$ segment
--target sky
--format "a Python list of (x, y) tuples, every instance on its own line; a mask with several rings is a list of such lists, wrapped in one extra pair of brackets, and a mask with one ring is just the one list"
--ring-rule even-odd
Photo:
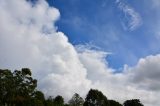
[(145, 0), (133, 0), (135, 1), (127, 0), (86, 0), (48, 0), (50, 6), (54, 6), (59, 9), (61, 15), (60, 19), (56, 23), (58, 30), (62, 31), (66, 34), (70, 41), (73, 45), (84, 44), (90, 44), (96, 46), (102, 50), (111, 53), (106, 59), (110, 61), (109, 65), (114, 68), (119, 69), (125, 64), (132, 66), (137, 63), (139, 58), (146, 57), (147, 55), (154, 54), (152, 55), (159, 53), (160, 47), (155, 46), (159, 43), (159, 39), (158, 41), (156, 37), (160, 35), (155, 34), (154, 28), (154, 24), (159, 22), (159, 12), (158, 3), (155, 4), (156, 0), (150, 0), (146, 3)]
[(51, 96), (62, 95), (66, 101), (70, 99), (75, 92), (79, 94), (84, 98), (90, 88), (98, 89), (106, 95), (108, 99), (113, 99), (118, 101), (121, 103), (128, 99), (140, 99), (145, 106), (159, 106), (160, 104), (159, 100), (160, 96), (160, 50), (159, 44), (160, 38), (160, 11), (159, 13), (160, 5), (160, 0), (136, 0), (132, 1), (126, 0), (52, 0), (35, 0), (35, 2), (28, 0), (0, 0), (0, 68), (5, 69), (13, 69), (11, 70), (20, 69), (26, 67), (31, 69), (34, 78), (38, 79), (38, 89), (42, 90), (46, 96)]

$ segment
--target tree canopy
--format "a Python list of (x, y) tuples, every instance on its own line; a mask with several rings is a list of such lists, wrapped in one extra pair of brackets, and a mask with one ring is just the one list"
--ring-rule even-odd
[(121, 106), (123, 105), (118, 102), (114, 100), (108, 100), (109, 106)]
[(102, 92), (95, 89), (90, 89), (90, 90), (87, 95), (84, 103), (84, 106), (108, 106), (108, 104), (107, 97), (105, 95), (104, 96)]
[(64, 104), (64, 100), (62, 96), (59, 95), (55, 97), (54, 102), (55, 106), (63, 106)]
[(133, 99), (131, 100), (127, 100), (124, 102), (124, 106), (144, 106), (140, 101), (139, 99)]
[(0, 73), (0, 84), (1, 88), (0, 89), (0, 93), (2, 96), (0, 97), (1, 101), (0, 103), (4, 105), (6, 104), (9, 105), (22, 105), (28, 103), (32, 98), (33, 97), (36, 90), (35, 88), (37, 87), (37, 80), (32, 78), (31, 76), (31, 72), (30, 69), (26, 68), (22, 68), (21, 70), (16, 70), (13, 72), (9, 71), (11, 70), (6, 69), (2, 70), (1, 68)]
[(78, 96), (80, 95), (76, 93), (72, 96), (71, 100), (69, 100), (69, 105), (72, 106), (83, 106), (84, 101), (82, 97)]

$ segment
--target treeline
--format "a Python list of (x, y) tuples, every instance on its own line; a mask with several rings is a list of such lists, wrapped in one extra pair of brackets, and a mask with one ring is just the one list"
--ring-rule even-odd
[(15, 70), (13, 73), (11, 70), (5, 69), (0, 69), (0, 106), (143, 106), (143, 104), (137, 99), (127, 100), (122, 104), (114, 100), (108, 100), (106, 96), (100, 91), (95, 89), (90, 89), (87, 95), (86, 96), (85, 101), (82, 97), (81, 98), (79, 94), (75, 93), (72, 98), (67, 102), (69, 103), (65, 103), (63, 97), (59, 95), (54, 98), (51, 96), (46, 99), (45, 98), (43, 92), (40, 91), (36, 89), (37, 85), (37, 80), (32, 78), (31, 70), (27, 68), (23, 68), (20, 70)]

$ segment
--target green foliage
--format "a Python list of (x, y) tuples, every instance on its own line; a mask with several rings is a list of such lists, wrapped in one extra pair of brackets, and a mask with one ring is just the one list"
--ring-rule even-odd
[(40, 91), (35, 91), (34, 95), (34, 99), (35, 98), (38, 100), (44, 101), (45, 99), (44, 94)]
[(3, 105), (7, 105), (24, 106), (31, 103), (30, 101), (33, 99), (36, 90), (35, 89), (37, 86), (37, 80), (36, 80), (31, 77), (31, 73), (30, 69), (26, 68), (22, 68), (21, 70), (15, 70), (14, 72), (10, 72), (12, 71), (7, 69), (2, 70), (1, 68), (0, 73), (0, 96), (0, 104), (3, 106)]
[(12, 102), (14, 98), (13, 99), (14, 95), (13, 93), (14, 93), (13, 89), (14, 85), (13, 86), (14, 81), (12, 80), (13, 78), (13, 76), (10, 70), (6, 69), (2, 70), (1, 68), (0, 71), (0, 96), (1, 94), (0, 99), (0, 103), (1, 105), (5, 105), (6, 102), (11, 103)]
[(104, 96), (102, 92), (94, 89), (91, 89), (87, 95), (86, 100), (85, 98), (84, 106), (108, 106), (108, 102), (106, 97), (105, 94)]
[(134, 99), (130, 100), (126, 100), (124, 103), (124, 106), (143, 106), (143, 105), (140, 101), (139, 99)]
[(118, 102), (114, 100), (108, 100), (108, 102), (109, 106), (121, 106), (123, 105)]
[(75, 93), (71, 99), (70, 101), (69, 99), (69, 105), (72, 106), (83, 106), (84, 101), (83, 98), (78, 95), (80, 94)]
[(45, 106), (54, 106), (54, 98), (52, 96), (48, 96), (50, 97), (45, 101)]
[(71, 106), (68, 104), (64, 104), (64, 106)]
[(54, 101), (54, 105), (57, 106), (63, 106), (64, 104), (64, 100), (62, 96), (59, 95), (55, 97)]
[(32, 104), (35, 105), (36, 104), (38, 106), (44, 106), (45, 100), (44, 94), (40, 91), (35, 91), (34, 96), (33, 98), (32, 96)]
[(37, 86), (37, 80), (33, 79), (31, 76), (31, 72), (30, 70), (25, 68), (25, 69), (20, 70), (22, 71), (15, 70), (13, 73), (14, 78), (13, 79), (15, 83), (14, 82), (15, 87), (15, 91), (18, 91), (16, 95), (26, 98), (28, 98), (34, 94), (34, 91)]

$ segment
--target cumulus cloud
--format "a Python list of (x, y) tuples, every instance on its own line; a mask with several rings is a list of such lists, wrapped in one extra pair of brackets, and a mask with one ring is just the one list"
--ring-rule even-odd
[(109, 99), (115, 99), (122, 102), (126, 99), (138, 98), (141, 99), (145, 106), (151, 106), (155, 105), (155, 106), (159, 105), (159, 100), (156, 98), (160, 96), (159, 89), (160, 91), (159, 84), (159, 77), (160, 73), (159, 68), (159, 62), (160, 60), (159, 55), (153, 56), (149, 56), (145, 58), (140, 59), (136, 66), (132, 67), (125, 66), (123, 72), (121, 73), (114, 73), (115, 69), (110, 68), (104, 58), (108, 55), (107, 54), (101, 51), (88, 50), (84, 49), (83, 52), (79, 53), (79, 56), (81, 61), (84, 65), (84, 66), (87, 70), (87, 78), (92, 82), (91, 87), (93, 88), (97, 88), (101, 90), (106, 94)]
[(129, 29), (130, 30), (132, 31), (139, 27), (142, 23), (142, 20), (140, 14), (133, 9), (135, 8), (133, 8), (126, 3), (122, 1), (124, 0), (116, 0), (116, 2), (118, 6), (118, 7), (122, 12), (123, 10), (124, 16), (124, 17), (122, 21), (122, 25), (125, 30)]
[(105, 57), (108, 56), (108, 53), (98, 50), (94, 50), (90, 49), (84, 45), (77, 46), (73, 46), (68, 40), (67, 36), (63, 33), (56, 30), (55, 22), (61, 16), (57, 8), (51, 7), (43, 0), (39, 0), (36, 5), (32, 5), (24, 0), (18, 0), (14, 1), (6, 0), (0, 0), (0, 15), (1, 13), (0, 22), (0, 68), (19, 69), (23, 67), (27, 67), (31, 68), (33, 72), (33, 76), (38, 79), (38, 88), (42, 90), (47, 96), (51, 95), (55, 96), (59, 94), (63, 96), (67, 100), (76, 92), (84, 97), (90, 88), (94, 88), (98, 89), (102, 91), (106, 94), (109, 99), (115, 99), (121, 102), (127, 99), (137, 98), (141, 99), (145, 106), (156, 106), (160, 105), (158, 98), (160, 97), (159, 88), (159, 84), (158, 82), (160, 73), (159, 68), (160, 55), (145, 57), (147, 58), (140, 59), (136, 66), (132, 67), (126, 66), (122, 73), (114, 73), (116, 70), (109, 67)]
[[(150, 106), (154, 104), (156, 106), (160, 105), (160, 103), (157, 98), (160, 97), (160, 85), (159, 80), (160, 80), (159, 78), (160, 72), (159, 68), (160, 70), (160, 54), (158, 54), (154, 56), (152, 55), (140, 59), (136, 66), (132, 67), (130, 67), (126, 68), (128, 79), (129, 80), (131, 85), (135, 87), (137, 89), (142, 89), (140, 90), (147, 91), (148, 93), (148, 97), (146, 99), (142, 98), (144, 102), (145, 102), (147, 106)], [(156, 99), (154, 96), (154, 95), (156, 95)]]
[(127, 70), (129, 70), (132, 72), (129, 74), (132, 74), (132, 78), (131, 76), (133, 82), (137, 84), (138, 83), (139, 83), (138, 86), (141, 87), (146, 87), (144, 88), (149, 89), (155, 91), (155, 90), (160, 91), (160, 82), (159, 84), (160, 76), (159, 78), (160, 72), (160, 56), (159, 54), (155, 56), (152, 56), (152, 55), (145, 57), (147, 58), (144, 58), (140, 59), (137, 65), (138, 66), (133, 67)]
[(0, 18), (0, 24), (1, 22), (0, 29), (0, 67), (3, 68), (18, 69), (16, 68), (28, 67), (33, 70), (33, 74), (39, 81), (39, 87), (44, 91), (46, 95), (51, 95), (56, 96), (57, 94), (64, 95), (65, 98), (71, 97), (74, 92), (81, 92), (78, 90), (82, 90), (82, 94), (86, 94), (89, 88), (88, 87), (90, 81), (86, 79), (86, 70), (81, 63), (78, 57), (78, 55), (73, 45), (68, 42), (68, 38), (61, 32), (57, 32), (55, 26), (52, 26), (59, 17), (60, 13), (56, 8), (50, 7), (48, 5), (44, 0), (40, 0), (35, 6), (33, 6), (24, 0), (18, 0), (14, 1), (6, 0), (0, 0), (0, 14), (2, 15)]

